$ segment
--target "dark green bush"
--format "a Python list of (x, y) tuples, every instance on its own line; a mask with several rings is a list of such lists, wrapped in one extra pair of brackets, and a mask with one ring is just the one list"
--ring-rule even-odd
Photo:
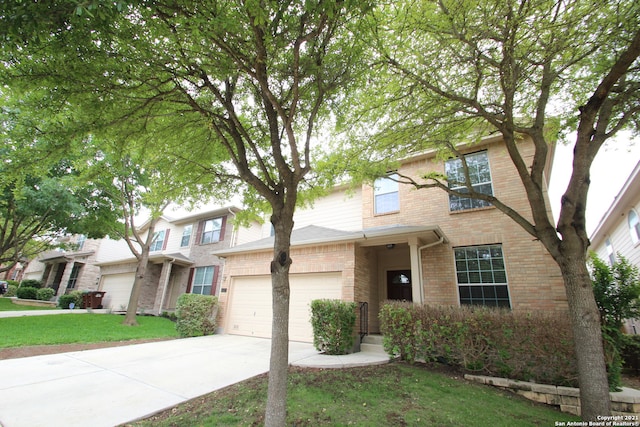
[(43, 282), (39, 280), (29, 279), (25, 279), (20, 283), (20, 287), (29, 287), (38, 289), (43, 287)]
[(477, 307), (450, 307), (420, 306), (409, 303), (387, 302), (381, 309), (380, 316), (385, 350), (409, 361), (440, 361), (472, 371), (526, 381), (575, 386), (577, 376), (572, 335), (564, 315), (552, 313), (524, 313)]
[(346, 354), (352, 349), (354, 342), (354, 332), (356, 317), (356, 312), (357, 304), (354, 302), (347, 302), (339, 300), (320, 299), (311, 301), (311, 321), (313, 329), (314, 341), (314, 345), (317, 350), (328, 354), (335, 355)]
[(48, 301), (55, 296), (55, 290), (51, 288), (40, 288), (42, 289), (37, 289), (36, 295), (36, 299), (43, 301)]
[(68, 294), (62, 295), (58, 298), (58, 306), (63, 309), (69, 309), (69, 304), (73, 303), (75, 309), (81, 308), (82, 304), (82, 299), (83, 291), (74, 291)]
[(6, 297), (12, 297), (17, 296), (17, 292), (18, 286), (9, 284), (8, 287), (7, 292), (3, 295)]
[(177, 301), (176, 310), (176, 329), (181, 337), (193, 337), (214, 334), (216, 329), (216, 318), (218, 310), (218, 301), (217, 297), (204, 295), (192, 294), (181, 294)]
[(37, 290), (39, 289), (32, 287), (27, 287), (21, 286), (21, 287), (17, 289), (17, 297), (21, 299), (30, 299), (35, 300), (37, 296)]

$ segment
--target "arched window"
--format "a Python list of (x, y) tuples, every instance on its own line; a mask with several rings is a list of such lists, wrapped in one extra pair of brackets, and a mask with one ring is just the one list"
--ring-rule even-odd
[(635, 244), (640, 241), (640, 221), (638, 215), (635, 210), (629, 210), (628, 219), (628, 223), (632, 241)]

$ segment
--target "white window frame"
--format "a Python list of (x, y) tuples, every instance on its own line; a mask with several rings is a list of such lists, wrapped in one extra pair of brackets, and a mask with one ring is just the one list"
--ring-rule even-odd
[(162, 250), (164, 245), (165, 235), (166, 234), (165, 230), (162, 230), (154, 232), (154, 236), (152, 242), (150, 246), (150, 252), (160, 251)]
[[(181, 239), (181, 247), (187, 247), (189, 246), (191, 241), (191, 237), (193, 233), (193, 224), (190, 224), (184, 227)], [(186, 237), (186, 241), (185, 243), (185, 239)]]
[(400, 212), (399, 184), (397, 181), (398, 175), (394, 173), (385, 177), (377, 179), (374, 183), (374, 214), (378, 215), (396, 212)]
[[(209, 219), (204, 221), (201, 234), (200, 242), (201, 244), (216, 243), (220, 241), (220, 237), (222, 232), (223, 221), (223, 217)], [(214, 228), (215, 221), (219, 221), (218, 228)]]
[[(502, 244), (492, 244), (490, 245), (467, 246), (454, 248), (454, 259), (459, 301), (460, 305), (484, 305), (494, 307), (512, 308), (511, 298), (506, 269), (504, 252)], [(465, 253), (464, 258), (457, 256), (458, 251), (469, 251), (478, 253), (478, 258), (470, 257)], [(498, 287), (506, 289), (506, 297), (498, 297)], [(496, 305), (486, 305), (484, 301), (495, 301)], [(469, 291), (469, 296), (463, 298), (463, 292)], [(494, 255), (495, 250), (499, 250), (500, 256)], [(509, 306), (499, 305), (500, 302), (506, 302)], [(480, 258), (481, 252), (489, 255)], [(496, 296), (486, 296), (492, 291)], [(481, 304), (476, 304), (474, 300), (484, 302)], [(473, 293), (483, 294), (475, 297)]]
[[(207, 295), (211, 295), (213, 287), (213, 281), (215, 274), (215, 266), (204, 266), (202, 267), (196, 267), (194, 271), (192, 280), (191, 289), (190, 293), (194, 294)], [(203, 292), (208, 288), (208, 292)]]
[[(491, 188), (489, 192), (484, 191), (484, 194), (492, 195), (494, 194), (491, 170), (488, 153), (486, 150), (473, 153), (465, 154), (464, 158), (469, 168), (469, 172), (471, 184), (474, 189), (482, 187), (487, 188)], [(448, 183), (450, 189), (459, 192), (468, 192), (465, 182), (463, 161), (459, 157), (445, 162), (445, 172), (450, 180)], [(483, 200), (457, 196), (449, 193), (449, 208), (451, 212), (456, 212), (493, 206), (488, 202)], [(473, 164), (474, 160), (479, 158), (486, 159), (486, 171), (474, 170)], [(457, 180), (451, 178), (456, 178), (457, 175)]]
[(609, 238), (608, 237), (605, 241), (605, 246), (609, 263), (612, 267), (616, 260), (616, 256), (614, 251), (613, 246)]
[(640, 243), (640, 218), (635, 210), (636, 209), (631, 209), (628, 214), (627, 223), (628, 221), (629, 230), (632, 242), (634, 245)]

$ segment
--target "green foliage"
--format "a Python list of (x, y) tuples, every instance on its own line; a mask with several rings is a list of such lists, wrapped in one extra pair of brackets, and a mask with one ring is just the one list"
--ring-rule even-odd
[(18, 286), (9, 284), (8, 287), (7, 291), (4, 296), (7, 297), (13, 297), (17, 295)]
[(354, 302), (349, 302), (338, 300), (321, 299), (311, 301), (311, 320), (314, 338), (313, 342), (316, 349), (330, 355), (348, 354), (353, 349), (357, 304)]
[(596, 302), (600, 311), (601, 323), (618, 329), (622, 326), (625, 319), (640, 317), (640, 276), (637, 267), (629, 263), (627, 259), (618, 254), (616, 262), (610, 267), (594, 253), (590, 253), (590, 264), (592, 268), (592, 280)]
[(69, 304), (73, 303), (75, 309), (81, 308), (83, 299), (82, 297), (83, 293), (82, 291), (73, 291), (68, 294), (62, 295), (58, 298), (58, 306), (63, 309), (70, 309)]
[(37, 290), (39, 289), (32, 287), (26, 287), (22, 286), (17, 289), (17, 297), (21, 299), (30, 299), (35, 300), (37, 295)]
[(618, 254), (616, 263), (610, 266), (592, 252), (589, 259), (591, 270), (594, 295), (600, 314), (605, 355), (610, 391), (617, 391), (621, 390), (621, 377), (623, 362), (622, 355), (626, 340), (622, 329), (624, 320), (640, 316), (640, 278), (637, 267), (633, 266), (623, 257)]
[(389, 353), (399, 355), (403, 360), (412, 361), (420, 360), (441, 362), (490, 375), (507, 377), (520, 380), (574, 386), (576, 379), (576, 370), (572, 334), (563, 314), (523, 313), (478, 307), (450, 307), (420, 306), (408, 303), (388, 302), (380, 310), (381, 330), (384, 336), (384, 346)]
[(177, 319), (176, 324), (176, 329), (181, 337), (193, 337), (214, 334), (216, 329), (216, 318), (218, 310), (218, 301), (217, 297), (213, 296), (193, 294), (183, 294), (178, 298), (175, 315)]
[(42, 288), (43, 284), (42, 281), (33, 279), (24, 279), (20, 284), (21, 287), (23, 287)]
[(37, 290), (36, 295), (36, 299), (39, 300), (44, 301), (48, 301), (55, 296), (55, 290), (51, 288), (42, 288)]

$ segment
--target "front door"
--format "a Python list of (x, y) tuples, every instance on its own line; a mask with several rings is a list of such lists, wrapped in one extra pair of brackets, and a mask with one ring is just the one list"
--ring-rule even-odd
[(387, 272), (387, 298), (391, 300), (397, 300), (412, 301), (411, 270), (394, 270)]

